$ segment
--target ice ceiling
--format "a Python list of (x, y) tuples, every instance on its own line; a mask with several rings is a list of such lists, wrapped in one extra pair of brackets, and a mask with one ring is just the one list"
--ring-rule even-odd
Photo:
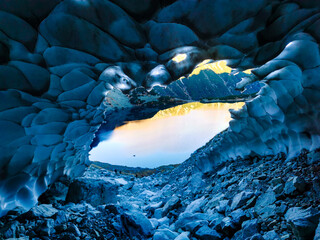
[[(227, 159), (257, 154), (265, 155), (283, 152), (292, 157), (304, 148), (311, 149), (319, 147), (320, 69), (319, 43), (320, 39), (320, 0), (285, 1), (267, 0), (180, 0), (176, 1), (78, 0), (2, 0), (0, 4), (0, 126), (1, 133), (0, 170), (0, 215), (17, 206), (30, 207), (37, 201), (37, 197), (53, 182), (62, 175), (76, 176), (84, 170), (94, 135), (103, 121), (112, 121), (113, 126), (127, 118), (124, 113), (137, 106), (146, 109), (160, 100), (159, 96), (151, 95), (141, 87), (150, 88), (155, 85), (167, 84), (191, 72), (197, 64), (206, 59), (227, 60), (229, 66), (240, 70), (251, 69), (254, 77), (244, 79), (238, 86), (240, 90), (253, 81), (260, 81), (265, 84), (256, 98), (247, 102), (241, 110), (232, 112), (233, 119), (228, 130), (211, 141), (210, 147), (200, 153), (195, 159), (196, 166), (203, 171), (210, 171), (214, 165)], [(167, 104), (179, 104), (168, 99)], [(129, 94), (129, 89), (137, 89)]]

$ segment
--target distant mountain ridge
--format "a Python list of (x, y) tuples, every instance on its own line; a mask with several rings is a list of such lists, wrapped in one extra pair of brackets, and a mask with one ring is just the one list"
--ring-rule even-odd
[(259, 91), (261, 87), (260, 83), (256, 82), (248, 86), (244, 92), (242, 92), (235, 90), (237, 82), (240, 82), (243, 77), (247, 77), (251, 75), (242, 72), (234, 73), (236, 72), (216, 74), (214, 71), (207, 69), (201, 71), (198, 75), (192, 75), (187, 78), (182, 78), (166, 86), (156, 86), (152, 89), (159, 95), (164, 96), (168, 96), (177, 98), (185, 100), (201, 100), (205, 98), (222, 98), (228, 96), (238, 96), (251, 94), (255, 93)]

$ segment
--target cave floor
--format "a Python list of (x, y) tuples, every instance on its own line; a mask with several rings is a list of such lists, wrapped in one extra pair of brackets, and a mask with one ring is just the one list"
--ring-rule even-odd
[(56, 182), (39, 200), (39, 204), (27, 212), (17, 209), (9, 212), (7, 216), (0, 218), (0, 239), (16, 238), (25, 239), (175, 239), (230, 239), (234, 240), (249, 239), (318, 239), (315, 233), (319, 220), (320, 187), (319, 174), (320, 164), (318, 151), (309, 153), (305, 152), (292, 160), (285, 160), (283, 155), (249, 158), (226, 163), (216, 168), (213, 172), (204, 175), (196, 171), (188, 161), (174, 169), (144, 177), (137, 177), (133, 174), (122, 174), (92, 166), (87, 169), (83, 176), (71, 182), (67, 180)]

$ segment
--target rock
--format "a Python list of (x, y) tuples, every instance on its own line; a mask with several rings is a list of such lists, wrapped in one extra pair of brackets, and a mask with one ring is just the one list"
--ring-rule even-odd
[(52, 204), (42, 204), (37, 206), (36, 206), (30, 209), (25, 215), (27, 219), (32, 219), (47, 218), (51, 218), (59, 211), (53, 207)]
[(219, 213), (224, 213), (226, 210), (228, 206), (229, 202), (229, 200), (222, 200), (222, 202), (221, 200), (216, 208)]
[(283, 184), (279, 184), (277, 185), (273, 188), (273, 192), (278, 196), (282, 195), (282, 193), (284, 189), (284, 188)]
[(13, 221), (9, 222), (0, 228), (0, 233), (3, 237), (7, 239), (12, 238), (14, 238), (15, 240), (17, 229), (18, 225), (19, 227), (19, 222), (17, 221)]
[(150, 237), (154, 234), (154, 230), (151, 223), (141, 212), (135, 211), (131, 211), (129, 212), (124, 212), (121, 216), (121, 220), (123, 225), (125, 229), (128, 233), (130, 237), (137, 236), (141, 235), (145, 237)]
[(263, 236), (260, 234), (258, 233), (254, 235), (249, 239), (252, 240), (264, 240)]
[(190, 222), (186, 224), (185, 229), (190, 232), (193, 232), (201, 227), (207, 225), (208, 227), (208, 221), (204, 220), (198, 220), (196, 221)]
[(317, 229), (316, 227), (315, 235), (313, 240), (315, 240), (320, 239), (320, 224), (319, 222)]
[(232, 222), (237, 225), (241, 225), (243, 221), (245, 221), (247, 218), (245, 211), (242, 210), (242, 209), (238, 209), (230, 213), (231, 219), (232, 217)]
[(168, 227), (170, 224), (170, 219), (168, 217), (164, 217), (159, 219), (158, 218), (158, 222), (160, 226), (164, 226)]
[[(41, 203), (46, 203), (46, 204), (54, 202), (58, 200), (65, 200), (66, 196), (68, 192), (68, 187), (66, 182), (58, 181), (52, 184), (48, 190), (41, 195), (40, 196), (37, 200)], [(42, 148), (44, 148), (43, 151), (47, 151), (49, 150), (45, 147)], [(44, 154), (39, 151), (40, 153), (38, 154)], [(39, 152), (37, 151), (37, 149), (35, 153)], [(38, 155), (35, 155), (35, 159), (36, 157)], [(41, 160), (40, 158), (39, 161)]]
[(71, 223), (72, 224), (69, 224), (67, 229), (66, 231), (71, 233), (75, 235), (76, 237), (80, 237), (81, 235), (81, 233), (77, 226), (75, 224)]
[(177, 229), (182, 228), (180, 229), (185, 229), (186, 225), (191, 222), (194, 222), (198, 220), (207, 220), (209, 216), (207, 214), (199, 213), (194, 213), (184, 212), (179, 215), (178, 219), (175, 224), (175, 225)]
[(176, 239), (177, 236), (178, 238), (178, 234), (169, 230), (170, 229), (157, 229), (152, 239), (155, 240), (171, 240)]
[(283, 183), (282, 178), (280, 177), (276, 178), (275, 178), (271, 180), (272, 185), (275, 186), (276, 186)]
[(235, 233), (237, 229), (237, 227), (234, 223), (230, 217), (225, 217), (222, 221), (220, 225), (221, 227), (221, 231), (226, 235), (230, 237), (232, 237)]
[(284, 190), (285, 194), (290, 195), (296, 195), (300, 193), (304, 192), (306, 185), (306, 184), (303, 178), (295, 176), (288, 179), (285, 185), (285, 186)]
[(163, 214), (163, 209), (162, 208), (158, 208), (156, 209), (155, 209), (154, 213), (154, 217), (158, 219), (162, 218)]
[(189, 237), (190, 233), (188, 232), (183, 232), (173, 240), (189, 240)]
[(52, 219), (45, 219), (43, 223), (36, 229), (36, 233), (37, 231), (38, 235), (43, 236), (49, 236), (53, 234), (54, 232), (55, 234), (54, 224), (54, 220)]
[(251, 220), (250, 220), (243, 222), (242, 227), (242, 229), (236, 233), (232, 239), (233, 240), (238, 240), (249, 239), (256, 234), (259, 233), (259, 225), (257, 220), (255, 219)]
[(307, 208), (308, 209), (303, 209), (300, 207), (292, 207), (294, 208), (289, 208), (285, 216), (286, 221), (288, 222), (292, 230), (297, 238), (303, 240), (311, 239), (314, 237), (315, 231), (317, 227), (319, 222), (319, 218), (320, 214), (319, 211), (311, 207)]
[(77, 178), (70, 184), (66, 199), (67, 202), (71, 202), (78, 203), (82, 201), (89, 203), (93, 206), (97, 206), (99, 205), (112, 203), (116, 201), (116, 197), (118, 190), (118, 186), (113, 183), (107, 181), (87, 178)]
[(189, 212), (193, 213), (196, 212), (200, 212), (200, 211), (202, 207), (205, 203), (205, 198), (204, 196), (200, 198), (195, 200), (188, 205), (185, 210), (185, 212)]
[(68, 217), (66, 213), (67, 212), (62, 211), (58, 211), (54, 216), (55, 222), (54, 220), (54, 225), (57, 226), (64, 224), (68, 222)]
[(162, 209), (162, 216), (166, 216), (170, 211), (178, 208), (181, 206), (181, 201), (180, 197), (179, 197), (175, 195), (174, 196), (170, 198), (168, 202), (166, 203)]
[(268, 232), (267, 232), (263, 235), (263, 239), (268, 240), (280, 240), (280, 236), (273, 230)]
[(243, 191), (234, 196), (234, 197), (231, 204), (231, 209), (232, 211), (236, 209), (241, 207), (246, 204), (247, 200), (254, 196), (254, 193), (250, 191)]
[(258, 197), (254, 208), (257, 213), (257, 214), (262, 215), (263, 218), (271, 217), (270, 216), (275, 214), (274, 211), (276, 207), (276, 206), (272, 204), (276, 201), (276, 197), (274, 192), (271, 190), (270, 190), (266, 193), (265, 193)]
[(205, 240), (217, 240), (221, 239), (221, 235), (219, 233), (212, 229), (207, 226), (202, 226), (195, 234), (195, 235), (198, 239)]

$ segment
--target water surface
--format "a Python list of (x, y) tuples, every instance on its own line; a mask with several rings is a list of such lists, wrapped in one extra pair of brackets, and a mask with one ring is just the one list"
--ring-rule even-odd
[(181, 163), (185, 160), (196, 150), (205, 144), (215, 135), (227, 128), (231, 119), (229, 109), (238, 109), (242, 107), (244, 103), (218, 103), (202, 104), (197, 102), (186, 104), (160, 111), (153, 118), (142, 120), (129, 122), (115, 129), (109, 133), (109, 138), (99, 143), (97, 147), (93, 148), (90, 153), (90, 160), (104, 162), (116, 165), (121, 165), (133, 167), (145, 167), (152, 168), (164, 165)]

